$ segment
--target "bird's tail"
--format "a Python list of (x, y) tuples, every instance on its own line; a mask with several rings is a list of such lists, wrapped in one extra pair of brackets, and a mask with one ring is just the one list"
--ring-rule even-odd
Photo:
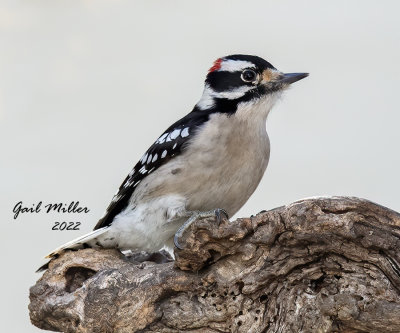
[(53, 259), (57, 258), (61, 253), (67, 250), (75, 250), (87, 247), (91, 247), (92, 243), (97, 237), (106, 232), (109, 227), (107, 226), (93, 231), (77, 238), (62, 245), (54, 250), (44, 258), (51, 260), (40, 267), (36, 272), (40, 272), (46, 270), (48, 267), (49, 262)]

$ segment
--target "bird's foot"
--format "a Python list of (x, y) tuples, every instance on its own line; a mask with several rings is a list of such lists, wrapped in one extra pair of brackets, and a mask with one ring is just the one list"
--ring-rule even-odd
[(226, 211), (223, 209), (218, 208), (218, 209), (213, 210), (205, 212), (194, 212), (192, 216), (181, 226), (175, 234), (174, 239), (174, 243), (177, 248), (181, 250), (184, 248), (179, 244), (179, 243), (178, 239), (183, 235), (184, 231), (190, 227), (193, 223), (194, 222), (199, 219), (211, 217), (215, 217), (217, 222), (218, 227), (224, 218), (228, 220), (229, 220), (229, 217)]

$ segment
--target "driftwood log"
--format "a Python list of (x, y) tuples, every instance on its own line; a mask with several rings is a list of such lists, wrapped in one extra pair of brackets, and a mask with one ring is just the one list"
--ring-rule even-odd
[(149, 261), (138, 263), (136, 258), (128, 258), (115, 250), (98, 250), (88, 249), (67, 253), (51, 263), (49, 268), (30, 291), (30, 314), (32, 323), (42, 329), (66, 332), (290, 332), (400, 332), (400, 214), (366, 200), (346, 197), (333, 197), (302, 200), (249, 218), (241, 218), (232, 222), (224, 221), (218, 226), (213, 218), (196, 221), (183, 235), (180, 240), (184, 250), (175, 250), (176, 261), (157, 263)]

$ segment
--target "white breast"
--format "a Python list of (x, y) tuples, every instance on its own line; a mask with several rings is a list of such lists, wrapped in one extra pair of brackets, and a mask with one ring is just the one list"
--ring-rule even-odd
[(268, 136), (266, 132), (266, 120), (268, 113), (278, 96), (270, 96), (256, 103), (244, 103), (239, 106), (237, 112), (232, 115), (218, 113), (211, 115), (210, 119), (196, 135), (190, 143), (190, 147), (152, 174), (146, 177), (132, 197), (132, 203), (149, 200), (155, 197), (170, 194), (176, 194), (185, 197), (187, 210), (196, 210), (205, 211), (217, 208), (224, 208), (231, 217), (242, 207), (257, 187), (268, 164), (270, 148)]

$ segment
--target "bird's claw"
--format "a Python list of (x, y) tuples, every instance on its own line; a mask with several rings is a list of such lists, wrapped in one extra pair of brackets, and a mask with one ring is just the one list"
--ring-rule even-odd
[[(223, 209), (219, 208), (215, 210), (215, 214), (218, 225), (219, 226), (223, 219), (229, 220), (229, 218), (228, 213)], [(222, 218), (222, 215), (224, 215), (224, 218)]]
[(175, 234), (174, 239), (174, 244), (177, 249), (182, 250), (183, 248), (179, 243), (177, 234)]
[(229, 218), (228, 214), (227, 213), (224, 209), (219, 208), (212, 211), (206, 212), (198, 212), (192, 215), (178, 230), (175, 234), (174, 237), (174, 246), (180, 250), (184, 249), (183, 248), (179, 243), (178, 239), (182, 236), (185, 230), (195, 221), (200, 218), (213, 217), (217, 218), (216, 219), (218, 227), (224, 218), (228, 220)]

